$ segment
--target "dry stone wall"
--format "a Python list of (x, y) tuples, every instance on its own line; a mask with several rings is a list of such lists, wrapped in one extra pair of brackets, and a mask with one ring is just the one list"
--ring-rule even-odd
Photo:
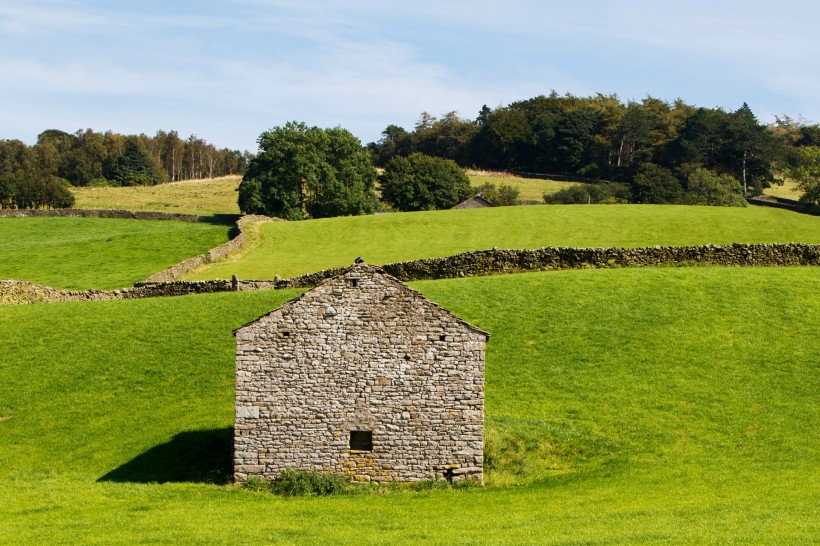
[[(423, 280), (533, 271), (629, 267), (647, 267), (680, 265), (699, 266), (820, 266), (820, 245), (789, 243), (785, 244), (736, 244), (724, 246), (709, 245), (682, 247), (663, 246), (626, 249), (620, 248), (579, 248), (553, 247), (531, 250), (509, 250), (497, 249), (468, 252), (447, 257), (398, 262), (379, 266), (385, 271), (403, 281)], [(0, 304), (90, 300), (99, 299), (123, 299), (190, 294), (204, 292), (309, 288), (344, 271), (344, 268), (334, 268), (287, 279), (265, 280), (164, 281), (136, 283), (135, 287), (112, 291), (86, 291), (82, 292), (59, 290), (22, 281), (0, 281)]]
[(146, 283), (171, 281), (186, 273), (203, 265), (219, 260), (240, 249), (247, 241), (246, 229), (249, 224), (254, 223), (272, 221), (286, 221), (278, 218), (256, 215), (247, 215), (239, 218), (236, 223), (239, 234), (229, 241), (208, 251), (207, 253), (193, 257), (153, 275), (146, 279)]
[(235, 284), (228, 280), (198, 281), (176, 281), (161, 283), (156, 283), (114, 290), (92, 290), (78, 291), (57, 289), (25, 281), (15, 280), (0, 280), (0, 305), (89, 301), (116, 300), (185, 295), (190, 294), (220, 292), (235, 290)]
[[(584, 248), (552, 247), (530, 250), (514, 250), (498, 249), (473, 251), (442, 258), (433, 258), (391, 263), (380, 266), (385, 271), (403, 281), (423, 280), (533, 271), (627, 267), (650, 267), (675, 265), (748, 266), (791, 266), (820, 265), (820, 245), (791, 243), (787, 244), (736, 244), (724, 246), (709, 245), (680, 247), (665, 246), (634, 248)], [(295, 287), (309, 287), (340, 272), (342, 268), (337, 268), (281, 280), (276, 282), (276, 288)]]
[(481, 481), (483, 469), (483, 427), (484, 347), (488, 335), (457, 318), (393, 278), (360, 263), (265, 316), (237, 330), (235, 456), (235, 478), (240, 482), (252, 477), (272, 479), (285, 468), (351, 475), (357, 481), (417, 481), (444, 476), (454, 481), (469, 478)]
[(169, 220), (174, 221), (197, 222), (203, 221), (203, 217), (191, 214), (170, 213), (141, 211), (90, 209), (1, 209), (0, 217), (73, 217), (127, 219), (150, 220)]

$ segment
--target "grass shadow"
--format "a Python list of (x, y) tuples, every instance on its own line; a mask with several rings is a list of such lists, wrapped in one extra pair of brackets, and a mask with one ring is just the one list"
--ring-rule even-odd
[(243, 216), (241, 214), (219, 213), (214, 213), (216, 214), (200, 216), (198, 221), (201, 223), (206, 223), (214, 225), (218, 225), (235, 226), (236, 222)]
[(188, 482), (201, 483), (225, 484), (232, 482), (232, 451), (233, 427), (220, 429), (182, 432), (176, 435), (171, 441), (151, 448), (130, 461), (100, 477), (97, 481), (144, 483)]

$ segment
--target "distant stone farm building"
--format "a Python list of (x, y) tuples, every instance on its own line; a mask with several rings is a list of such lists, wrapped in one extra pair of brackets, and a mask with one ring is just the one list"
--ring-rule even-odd
[(342, 273), (236, 331), (236, 415), (234, 441), (235, 480), (242, 481), (252, 477), (272, 479), (285, 468), (348, 474), (358, 481), (416, 481), (438, 477), (483, 480), (483, 424), (485, 344), (489, 335), (460, 319), (381, 270), (359, 262)]
[(484, 198), (482, 193), (480, 193), (475, 196), (459, 203), (452, 207), (452, 209), (477, 208), (481, 208), (494, 207), (494, 205), (486, 199)]

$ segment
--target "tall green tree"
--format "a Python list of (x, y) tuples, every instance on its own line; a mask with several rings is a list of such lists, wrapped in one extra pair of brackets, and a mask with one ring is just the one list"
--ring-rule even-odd
[(125, 142), (123, 153), (117, 157), (113, 171), (113, 179), (119, 186), (152, 185), (166, 181), (165, 175), (156, 159), (150, 156), (141, 140), (137, 137), (128, 137)]
[(377, 174), (368, 153), (359, 140), (348, 131), (339, 127), (328, 129), (310, 127), (300, 122), (288, 122), (285, 126), (274, 128), (261, 134), (258, 140), (260, 152), (249, 164), (239, 188), (239, 205), (242, 212), (268, 215), (293, 220), (348, 215), (368, 214), (374, 212), (377, 204), (374, 189)]

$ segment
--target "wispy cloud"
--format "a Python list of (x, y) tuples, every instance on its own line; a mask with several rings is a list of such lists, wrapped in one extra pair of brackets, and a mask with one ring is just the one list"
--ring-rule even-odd
[[(45, 112), (71, 130), (87, 125), (84, 119), (103, 120), (107, 125), (98, 128), (120, 130), (187, 127), (208, 139), (230, 138), (226, 145), (251, 148), (259, 129), (297, 119), (324, 126), (341, 124), (370, 141), (390, 122), (410, 127), (422, 109), (439, 115), (452, 109), (472, 118), (483, 103), (492, 106), (554, 90), (582, 94), (614, 92), (639, 99), (646, 93), (735, 107), (743, 100), (777, 112), (791, 112), (820, 120), (820, 108), (813, 103), (820, 86), (816, 68), (820, 45), (811, 28), (820, 8), (788, 0), (772, 5), (758, 1), (692, 2), (662, 5), (646, 0), (592, 0), (558, 5), (531, 0), (473, 0), (393, 2), (370, 0), (230, 0), (111, 2), (100, 0), (6, 0), (0, 6), (0, 69), (5, 78), (0, 90), (0, 116), (5, 120), (42, 119)], [(13, 124), (5, 123), (0, 138), (19, 137)]]

